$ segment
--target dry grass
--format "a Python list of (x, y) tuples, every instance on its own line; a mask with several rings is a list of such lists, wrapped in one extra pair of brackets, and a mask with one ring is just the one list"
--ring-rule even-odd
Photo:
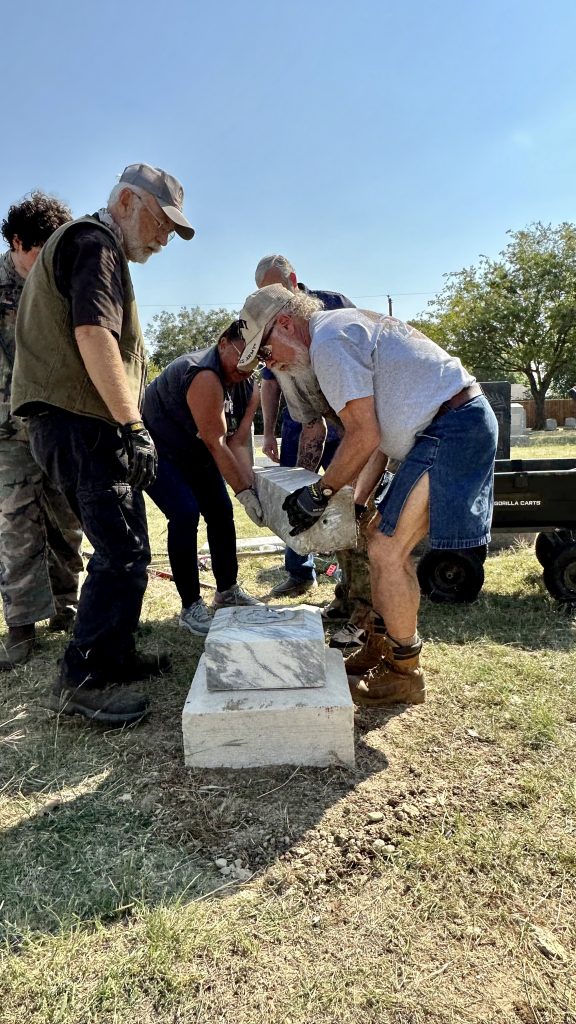
[[(549, 601), (532, 551), (522, 544), (487, 559), (485, 588), (475, 605), (446, 607), (423, 604), (421, 622), (430, 695), (427, 705), (399, 713), (356, 714), (357, 768), (192, 771), (182, 768), (180, 712), (202, 644), (175, 628), (176, 596), (169, 581), (152, 578), (146, 600), (141, 645), (172, 650), (175, 671), (150, 689), (155, 711), (149, 723), (138, 729), (106, 732), (72, 720), (59, 724), (41, 707), (63, 640), (45, 633), (38, 657), (22, 670), (0, 679), (0, 915), (2, 922), (0, 1000), (2, 1024), (187, 1024), (449, 1024), (575, 1024), (575, 785), (574, 623)], [(277, 556), (241, 560), (243, 582), (262, 595), (281, 574)], [(213, 861), (240, 859), (254, 877), (241, 887), (224, 878)], [(163, 523), (154, 516), (153, 548), (161, 554)], [(325, 577), (314, 600), (328, 600), (331, 588)]]

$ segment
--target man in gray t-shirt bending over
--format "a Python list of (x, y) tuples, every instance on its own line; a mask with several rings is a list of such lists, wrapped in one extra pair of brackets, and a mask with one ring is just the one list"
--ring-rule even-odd
[(402, 463), (379, 506), (380, 520), (368, 532), (373, 604), (378, 617), (368, 639), (373, 667), (350, 679), (354, 701), (367, 706), (385, 706), (396, 703), (421, 703), (425, 697), (424, 675), (419, 665), (421, 642), (416, 629), (420, 592), (410, 553), (427, 533), (432, 549), (474, 548), (489, 543), (493, 500), (493, 477), (497, 438), (497, 421), (479, 386), (458, 360), (412, 327), (396, 319), (366, 310), (320, 311), (315, 300), (272, 284), (249, 296), (240, 315), (246, 344), (238, 365), (244, 369), (259, 359), (275, 371), (290, 371), (296, 378), (311, 366), (325, 398), (344, 425), (344, 436), (333, 460), (319, 482), (290, 494), (284, 503), (294, 534), (306, 530), (319, 519), (332, 495), (344, 485), (355, 483), (355, 501), (365, 505), (390, 457)]

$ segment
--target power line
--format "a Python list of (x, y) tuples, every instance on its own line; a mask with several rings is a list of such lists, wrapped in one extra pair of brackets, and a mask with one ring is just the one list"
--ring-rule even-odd
[[(396, 298), (435, 295), (438, 291), (418, 291), (420, 292), (396, 293), (381, 293), (375, 294), (350, 296), (356, 300), (363, 299), (386, 298)], [(236, 308), (243, 306), (243, 301), (225, 301), (205, 303), (198, 302), (194, 302), (194, 306), (205, 307), (225, 307), (230, 306)], [(138, 303), (138, 308), (182, 308), (186, 306), (186, 303)]]

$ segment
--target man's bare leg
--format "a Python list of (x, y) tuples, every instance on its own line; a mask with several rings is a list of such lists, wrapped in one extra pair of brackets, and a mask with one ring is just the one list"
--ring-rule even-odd
[[(346, 663), (354, 701), (362, 705), (377, 707), (401, 703), (422, 703), (425, 698), (424, 676), (419, 666), (420, 642), (417, 633), (417, 616), (420, 598), (419, 586), (410, 556), (414, 547), (428, 531), (429, 515), (429, 483), (427, 473), (413, 488), (400, 515), (394, 537), (386, 537), (374, 528), (368, 537), (373, 603), (377, 616), (369, 633), (367, 653), (374, 666), (359, 678), (350, 659)], [(380, 659), (374, 665), (374, 654)]]
[(429, 525), (429, 480), (427, 472), (413, 488), (399, 518), (395, 534), (391, 537), (385, 536), (373, 527), (368, 542), (373, 603), (375, 609), (385, 622), (389, 635), (399, 640), (413, 636), (417, 629), (417, 615), (420, 602), (420, 592), (416, 574), (410, 555), (417, 543), (427, 534)]

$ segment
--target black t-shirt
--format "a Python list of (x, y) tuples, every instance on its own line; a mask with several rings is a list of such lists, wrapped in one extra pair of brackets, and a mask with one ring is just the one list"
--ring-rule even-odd
[(86, 326), (98, 326), (106, 328), (119, 338), (122, 325), (124, 296), (118, 247), (107, 231), (101, 229), (97, 224), (80, 223), (66, 231), (56, 249), (54, 257), (54, 269), (56, 286), (62, 295), (70, 301), (73, 327)]

